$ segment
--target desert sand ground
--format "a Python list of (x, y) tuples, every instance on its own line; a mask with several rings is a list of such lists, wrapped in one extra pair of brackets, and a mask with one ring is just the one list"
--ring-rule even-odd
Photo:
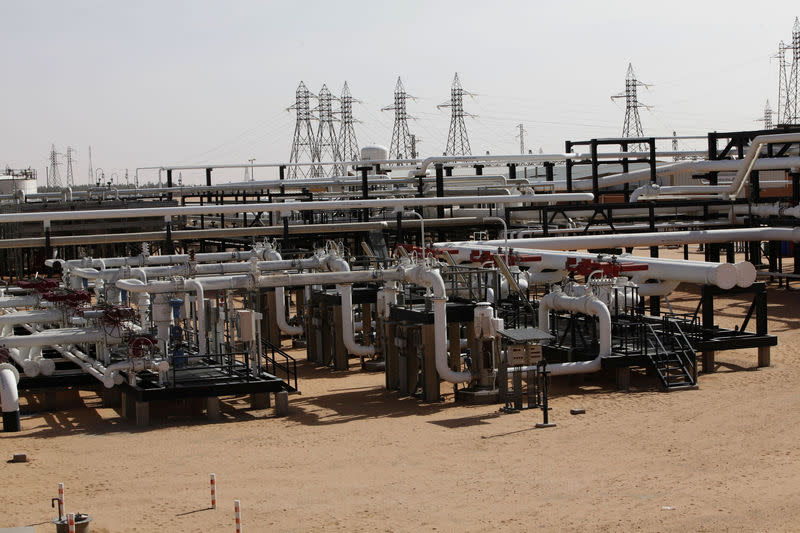
[[(654, 378), (635, 372), (630, 391), (617, 391), (612, 374), (588, 376), (581, 386), (555, 379), (551, 400), (553, 429), (532, 429), (541, 418), (541, 411), (502, 415), (496, 406), (455, 405), (451, 388), (443, 384), (444, 404), (423, 404), (384, 390), (381, 373), (335, 372), (302, 364), (301, 394), (290, 397), (290, 416), (276, 419), (270, 410), (249, 410), (247, 398), (225, 399), (222, 422), (210, 423), (179, 415), (142, 430), (104, 407), (92, 392), (82, 392), (84, 406), (53, 412), (31, 411), (24, 417), (22, 433), (0, 435), (0, 458), (10, 458), (13, 452), (27, 452), (29, 464), (0, 463), (0, 527), (34, 525), (37, 532), (52, 531), (50, 499), (56, 495), (58, 481), (65, 483), (67, 508), (93, 515), (92, 531), (234, 531), (233, 499), (241, 499), (243, 531), (611, 531), (797, 531), (800, 527), (800, 359), (800, 310), (797, 293), (772, 286), (769, 290), (770, 331), (780, 337), (769, 368), (756, 370), (756, 349), (719, 353), (717, 372), (701, 375), (698, 390), (660, 393)], [(721, 324), (740, 324), (749, 302), (732, 298), (718, 305)], [(683, 284), (671, 299), (675, 310), (694, 311), (700, 290)], [(209, 472), (217, 474), (218, 509), (209, 509)], [(570, 416), (570, 408), (586, 408), (586, 415)]]

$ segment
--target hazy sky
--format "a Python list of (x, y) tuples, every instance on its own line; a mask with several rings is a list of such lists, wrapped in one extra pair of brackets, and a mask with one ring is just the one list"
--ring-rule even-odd
[[(418, 118), (409, 127), (421, 140), (421, 154), (441, 154), (446, 142), (450, 111), (435, 108), (448, 99), (453, 74), (458, 71), (464, 88), (478, 95), (463, 106), (478, 117), (467, 122), (473, 153), (519, 153), (516, 124), (525, 123), (527, 149), (561, 152), (564, 140), (621, 135), (625, 101), (608, 98), (623, 90), (628, 61), (632, 62), (639, 78), (653, 86), (640, 91), (639, 100), (654, 107), (640, 111), (647, 135), (694, 134), (759, 127), (766, 98), (777, 105), (777, 62), (771, 58), (781, 40), (790, 41), (794, 17), (800, 13), (797, 2), (771, 0), (754, 9), (752, 2), (516, 1), (314, 1), (292, 2), (198, 1), (0, 1), (3, 78), (3, 126), (0, 130), (0, 165), (37, 168), (42, 182), (51, 143), (64, 153), (68, 144), (77, 150), (75, 172), (78, 184), (87, 182), (88, 146), (92, 146), (94, 165), (123, 178), (125, 168), (176, 163), (275, 162), (288, 160), (295, 116), (287, 111), (300, 79), (315, 93), (325, 82), (335, 95), (348, 80), (353, 95), (364, 102), (354, 106), (359, 144), (390, 142), (393, 114), (379, 109), (391, 103), (396, 77), (401, 76), (408, 92), (419, 98), (409, 104), (409, 112)], [(217, 180), (241, 179), (241, 172), (218, 172)], [(186, 172), (183, 181), (196, 181)], [(256, 177), (272, 175), (264, 169)]]

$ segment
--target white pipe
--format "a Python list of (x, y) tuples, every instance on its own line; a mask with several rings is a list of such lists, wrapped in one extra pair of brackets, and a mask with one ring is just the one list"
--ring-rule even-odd
[(10, 325), (11, 326), (24, 324), (43, 323), (51, 323), (60, 322), (62, 318), (61, 310), (53, 309), (48, 310), (38, 310), (22, 311), (0, 315), (0, 326)]
[(207, 352), (206, 347), (205, 307), (204, 302), (204, 288), (195, 277), (184, 281), (184, 288), (187, 290), (194, 290), (196, 294), (196, 308), (198, 343), (199, 356), (205, 356)]
[(341, 301), (342, 327), (343, 342), (349, 353), (356, 356), (362, 356), (369, 357), (375, 355), (375, 347), (372, 345), (361, 345), (356, 342), (354, 334), (352, 291), (352, 285), (338, 285)]
[[(675, 260), (634, 256), (625, 254), (616, 258), (621, 263), (643, 263), (648, 265), (647, 277), (651, 279), (672, 280), (690, 283), (715, 285), (726, 290), (738, 285), (744, 287), (751, 285), (755, 279), (755, 270), (745, 262), (738, 264)], [(593, 254), (563, 251), (561, 252), (536, 249), (529, 249), (525, 246), (517, 246), (541, 258), (541, 260), (532, 264), (533, 272), (549, 269), (560, 271), (567, 270), (567, 260), (573, 258), (609, 261), (610, 256), (606, 254)], [(456, 249), (468, 257), (471, 250), (497, 250), (493, 245), (466, 241), (459, 243), (444, 243), (435, 245), (447, 249)], [(637, 235), (621, 235), (620, 237), (634, 237)], [(568, 239), (568, 237), (550, 239), (553, 240)], [(569, 245), (562, 248), (573, 248)]]
[(0, 366), (0, 402), (2, 409), (4, 431), (19, 431), (19, 399), (17, 385), (19, 382), (19, 374), (15, 367), (9, 363), (2, 363)]
[(48, 346), (54, 344), (75, 344), (92, 343), (104, 341), (108, 343), (117, 343), (121, 342), (122, 333), (116, 330), (116, 335), (113, 333), (107, 336), (105, 331), (95, 329), (73, 328), (59, 328), (34, 333), (30, 335), (17, 335), (6, 337), (0, 339), (0, 346), (10, 348), (30, 347), (41, 346)]
[(423, 258), (425, 255), (425, 248), (426, 250), (425, 239), (424, 218), (421, 214), (414, 211), (400, 211), (404, 213), (407, 213), (417, 217), (420, 219), (420, 234), (421, 232), (420, 249), (421, 247)]
[(718, 194), (727, 191), (729, 187), (726, 185), (693, 185), (663, 186), (653, 183), (649, 183), (635, 189), (630, 195), (629, 202), (634, 203), (642, 199), (652, 199), (662, 197), (665, 195), (679, 194), (692, 196), (699, 195)]
[(593, 296), (572, 297), (562, 294), (559, 288), (543, 296), (539, 302), (539, 328), (545, 331), (550, 332), (549, 319), (549, 313), (550, 309), (568, 311), (597, 316), (599, 320), (598, 327), (599, 353), (597, 357), (590, 361), (584, 361), (555, 364), (548, 364), (547, 369), (553, 376), (598, 372), (602, 366), (601, 359), (611, 354), (611, 319), (609, 311), (605, 304)]
[[(284, 287), (275, 287), (274, 291), (275, 295), (276, 310), (275, 310), (278, 327), (281, 331), (291, 336), (301, 335), (303, 333), (303, 329), (302, 325), (294, 326), (290, 325), (287, 320), (287, 312), (285, 302), (285, 292)], [(344, 315), (344, 309), (342, 311)], [(345, 339), (347, 336), (345, 333)]]
[[(696, 243), (715, 243), (737, 241), (766, 241), (770, 240), (800, 242), (800, 228), (763, 228), (743, 228), (712, 230), (671, 231), (642, 233), (581, 236), (547, 237), (509, 240), (509, 245), (513, 248), (561, 250), (626, 247), (678, 245)], [(480, 244), (497, 247), (505, 242), (501, 240), (480, 241)]]
[(669, 281), (661, 281), (654, 283), (647, 283), (645, 279), (638, 280), (634, 275), (632, 281), (638, 285), (638, 295), (642, 297), (655, 296), (667, 296), (673, 292), (677, 288), (681, 281), (667, 280)]
[(444, 282), (438, 270), (425, 269), (419, 266), (409, 271), (409, 280), (421, 286), (430, 288), (433, 293), (434, 329), (435, 356), (436, 368), (440, 377), (446, 381), (453, 383), (471, 382), (473, 375), (468, 371), (456, 372), (449, 368), (447, 346), (446, 291)]
[(735, 199), (739, 194), (744, 185), (745, 180), (754, 168), (757, 161), (761, 153), (761, 149), (765, 144), (774, 143), (792, 143), (800, 141), (800, 133), (786, 133), (782, 134), (759, 135), (752, 140), (747, 152), (738, 170), (736, 175), (732, 181), (727, 196), (731, 199)]
[(80, 352), (85, 358), (69, 351), (63, 347), (58, 345), (49, 346), (59, 352), (62, 356), (80, 367), (85, 372), (102, 382), (106, 387), (110, 388), (106, 382), (104, 374), (105, 368), (98, 362), (92, 362), (91, 359)]
[(21, 353), (19, 349), (15, 348), (8, 348), (9, 356), (22, 368), (23, 372), (26, 377), (36, 377), (41, 373), (40, 368), (39, 361), (31, 360)]
[(524, 272), (524, 274), (528, 281), (528, 285), (541, 284), (550, 284), (559, 282), (568, 276), (569, 272), (565, 270), (558, 270), (546, 272), (538, 272), (529, 270)]
[(19, 307), (29, 307), (37, 305), (39, 303), (40, 299), (38, 295), (31, 295), (29, 296), (16, 296), (12, 297), (0, 298), (0, 308)]
[(136, 218), (223, 214), (247, 212), (270, 212), (277, 213), (281, 216), (287, 216), (293, 211), (324, 211), (369, 208), (393, 208), (452, 205), (533, 203), (547, 203), (563, 201), (590, 201), (595, 197), (590, 193), (559, 193), (557, 194), (544, 194), (509, 196), (484, 196), (371, 199), (274, 203), (258, 203), (194, 206), (116, 209), (19, 213), (0, 214), (0, 223), (45, 221), (82, 220), (116, 218)]

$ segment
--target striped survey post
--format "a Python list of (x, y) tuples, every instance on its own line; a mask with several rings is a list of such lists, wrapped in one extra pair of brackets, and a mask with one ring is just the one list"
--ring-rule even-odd
[(211, 505), (212, 509), (216, 509), (216, 487), (215, 474), (211, 472), (210, 477), (210, 481), (211, 501)]
[(61, 507), (61, 512), (65, 512), (64, 493), (64, 484), (62, 483), (58, 483), (58, 497)]
[(75, 513), (70, 513), (67, 515), (68, 521), (68, 532), (71, 533), (76, 533), (75, 517)]
[(241, 523), (240, 500), (234, 500), (235, 520), (236, 529), (236, 533), (241, 533), (242, 529), (241, 527)]

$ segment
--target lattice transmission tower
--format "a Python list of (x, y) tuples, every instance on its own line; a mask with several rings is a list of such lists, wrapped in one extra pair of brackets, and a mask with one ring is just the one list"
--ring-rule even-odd
[(73, 165), (74, 159), (73, 155), (75, 151), (71, 146), (68, 146), (66, 154), (67, 163), (66, 161), (66, 179), (67, 187), (74, 187), (74, 182)]
[(456, 72), (451, 89), (451, 97), (450, 101), (437, 106), (437, 108), (451, 107), (451, 121), (448, 136), (447, 144), (444, 155), (471, 155), (471, 150), (465, 123), (464, 118), (466, 116), (474, 117), (474, 115), (465, 112), (463, 108), (463, 99), (464, 95), (475, 96), (472, 93), (465, 91), (462, 87), (457, 73)]
[(394, 104), (380, 109), (384, 111), (394, 110), (395, 114), (392, 136), (390, 144), (389, 159), (403, 159), (408, 157), (415, 152), (412, 140), (412, 136), (409, 131), (408, 124), (408, 119), (415, 119), (407, 113), (407, 99), (417, 99), (408, 94), (404, 87), (400, 77), (398, 77), (394, 93)]
[(525, 154), (525, 149), (524, 136), (526, 132), (527, 134), (527, 130), (524, 129), (524, 125), (521, 123), (517, 125), (517, 127), (519, 129), (519, 133), (516, 137), (519, 139), (520, 143), (520, 154)]
[(786, 62), (786, 51), (789, 47), (785, 45), (784, 41), (780, 41), (778, 51), (772, 58), (778, 59), (778, 97), (776, 117), (776, 122), (779, 124), (783, 123), (782, 118), (785, 111), (784, 108), (788, 99), (787, 65)]
[(361, 103), (361, 101), (354, 98), (351, 94), (347, 82), (345, 82), (340, 100), (340, 116), (341, 124), (339, 140), (339, 148), (342, 161), (356, 161), (360, 160), (360, 151), (355, 132), (354, 124), (360, 122), (353, 117), (353, 103)]
[[(641, 86), (648, 87), (648, 85), (636, 79), (636, 77), (631, 63), (629, 63), (627, 72), (624, 92), (611, 97), (612, 99), (625, 98), (626, 106), (625, 119), (622, 133), (622, 137), (627, 138), (640, 138), (644, 136), (641, 121), (639, 114), (639, 107), (648, 107), (638, 101), (637, 87)], [(644, 150), (644, 145), (640, 144), (629, 145), (629, 150), (636, 151)]]
[(62, 187), (59, 168), (61, 164), (59, 160), (60, 155), (53, 144), (51, 147), (49, 158), (49, 165), (47, 175), (47, 187), (58, 188)]
[[(333, 161), (338, 162), (342, 161), (339, 149), (338, 139), (334, 123), (337, 119), (333, 110), (333, 101), (339, 99), (333, 95), (324, 83), (318, 96), (318, 105), (316, 109), (319, 123), (315, 145), (315, 156), (314, 160), (316, 163)], [(326, 168), (318, 164), (313, 167), (313, 176), (318, 177), (342, 175), (343, 171), (342, 165), (338, 164)]]
[(800, 67), (800, 21), (796, 16), (792, 32), (792, 43), (789, 48), (792, 52), (792, 64), (787, 79), (786, 105), (783, 120), (787, 124), (796, 124), (800, 123), (800, 118), (798, 115), (800, 103), (798, 101), (798, 71)]
[(763, 117), (756, 121), (764, 123), (764, 129), (770, 130), (774, 128), (773, 121), (773, 117), (774, 113), (771, 107), (768, 99), (767, 98), (766, 103), (764, 108)]
[(287, 178), (302, 178), (313, 174), (313, 167), (307, 166), (296, 166), (297, 163), (313, 163), (316, 151), (316, 141), (311, 121), (314, 117), (310, 105), (310, 101), (314, 96), (301, 81), (296, 91), (296, 103), (289, 107), (287, 111), (295, 110), (297, 118), (290, 155), (288, 173)]

